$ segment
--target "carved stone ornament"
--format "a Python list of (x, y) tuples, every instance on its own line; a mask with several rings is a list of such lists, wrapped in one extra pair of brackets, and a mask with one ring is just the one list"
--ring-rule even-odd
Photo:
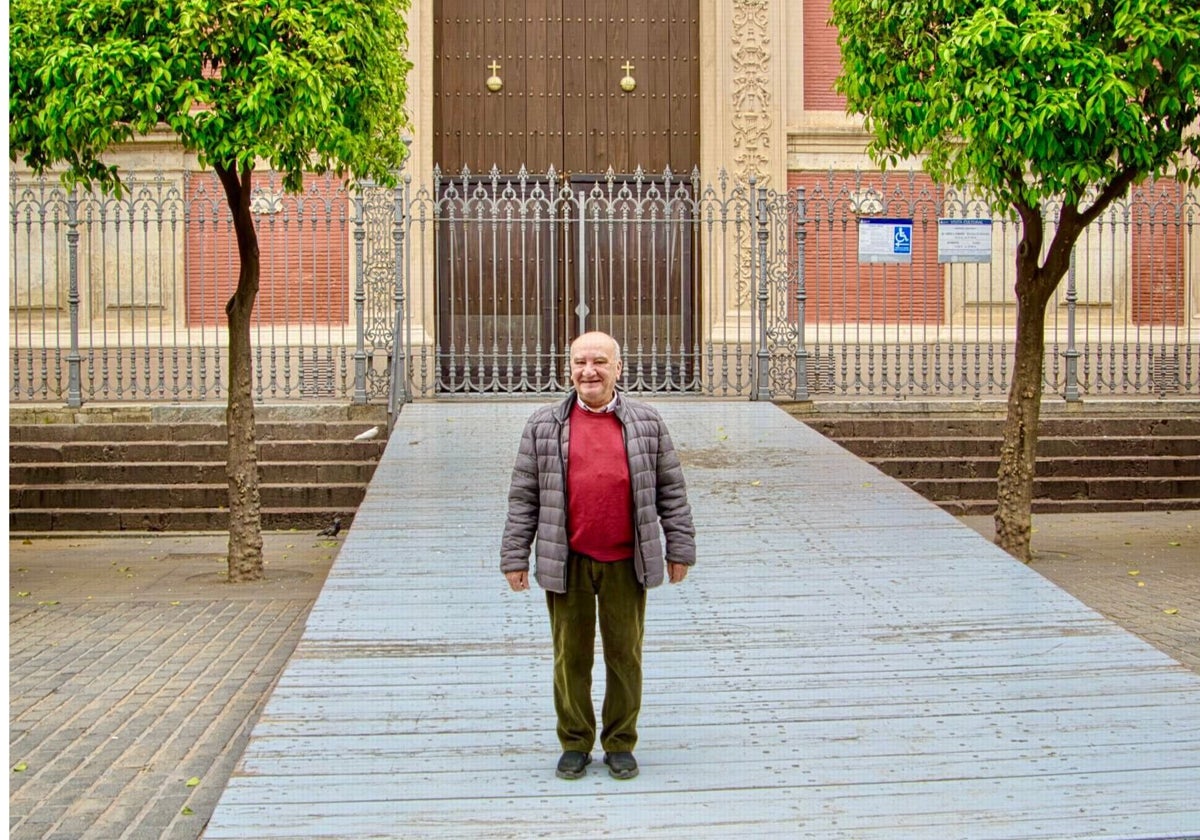
[(733, 164), (737, 179), (744, 182), (753, 176), (759, 186), (770, 186), (769, 159), (772, 102), (769, 87), (770, 56), (769, 17), (770, 0), (733, 0), (732, 43), (733, 84), (732, 89)]

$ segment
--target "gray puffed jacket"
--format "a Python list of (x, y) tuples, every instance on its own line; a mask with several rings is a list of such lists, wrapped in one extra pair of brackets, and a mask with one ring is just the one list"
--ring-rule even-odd
[[(569, 446), (569, 415), (577, 399), (573, 390), (565, 401), (537, 409), (526, 423), (519, 445), (508, 498), (508, 513), (501, 544), (501, 572), (528, 571), (530, 549), (536, 535), (536, 581), (547, 591), (565, 594), (568, 547), (566, 480)], [(639, 580), (648, 589), (664, 582), (666, 560), (691, 566), (696, 562), (695, 533), (681, 465), (665, 424), (654, 407), (618, 395), (615, 413), (622, 426), (634, 501), (635, 567)]]

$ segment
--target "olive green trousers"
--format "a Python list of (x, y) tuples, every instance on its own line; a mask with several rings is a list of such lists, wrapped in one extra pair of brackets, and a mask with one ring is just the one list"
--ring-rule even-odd
[(557, 717), (557, 733), (563, 749), (591, 752), (596, 739), (596, 722), (591, 693), (597, 619), (599, 623), (606, 672), (605, 695), (602, 710), (601, 747), (607, 752), (633, 751), (637, 741), (637, 722), (641, 704), (642, 684), (642, 655), (646, 592), (638, 581), (632, 560), (604, 563), (572, 552), (568, 561), (566, 594), (546, 593), (554, 648), (554, 700)]

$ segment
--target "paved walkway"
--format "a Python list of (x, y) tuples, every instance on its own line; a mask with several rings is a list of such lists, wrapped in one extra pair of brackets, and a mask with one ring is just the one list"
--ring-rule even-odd
[[(305, 534), (267, 534), (269, 583), (232, 587), (221, 583), (217, 573), (225, 541), (217, 535), (157, 535), (15, 539), (10, 542), (10, 813), (12, 838), (198, 838), (246, 744), (250, 731), (293, 648), (339, 544)], [(1200, 672), (1200, 515), (1175, 513), (1108, 516), (1045, 516), (1035, 519), (1036, 569), (1082, 600)], [(986, 534), (991, 520), (971, 517), (968, 524)]]
[(1001, 838), (1192, 838), (1200, 824), (1200, 677), (1089, 609), (920, 498), (767, 404), (659, 403), (680, 449), (700, 530), (700, 565), (683, 586), (654, 591), (647, 618), (640, 778), (614, 784), (599, 767), (575, 786), (554, 779), (555, 740), (548, 700), (550, 669), (543, 598), (507, 593), (493, 566), (512, 456), (492, 441), (516, 439), (530, 406), (510, 403), (422, 404), (406, 409), (305, 631), (206, 830), (205, 840), (344, 838), (656, 837), (725, 838), (729, 836), (873, 840), (940, 837)]
[[(1032, 542), (1035, 558), (1032, 567), (1072, 595), (1196, 671), (1200, 673), (1200, 511), (1175, 512), (1132, 512), (1117, 514), (1062, 514), (1035, 516)], [(962, 521), (991, 540), (994, 534), (992, 517), (961, 517)]]
[(10, 539), (9, 694), (10, 838), (59, 838), (66, 840), (194, 840), (199, 837), (247, 741), (251, 728), (296, 644), (340, 542), (307, 534), (265, 534), (269, 580), (235, 587), (221, 579), (226, 539), (218, 535), (79, 535), (69, 538)]

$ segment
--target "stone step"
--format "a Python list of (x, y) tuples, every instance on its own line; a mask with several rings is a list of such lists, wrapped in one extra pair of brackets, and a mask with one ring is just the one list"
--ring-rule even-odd
[[(223, 531), (228, 529), (228, 514), (226, 510), (209, 508), (163, 508), (151, 510), (102, 508), (88, 509), (50, 509), (9, 510), (10, 533), (57, 531), (65, 532), (122, 531)], [(264, 530), (291, 530), (316, 532), (325, 528), (337, 517), (341, 519), (343, 529), (350, 528), (356, 508), (313, 508), (263, 507), (262, 511), (262, 526)]]
[[(148, 442), (192, 442), (201, 441), (222, 442), (228, 439), (225, 422), (199, 422), (187, 421), (176, 423), (114, 423), (58, 424), (10, 424), (9, 443), (21, 443)], [(255, 431), (257, 441), (326, 440), (350, 441), (360, 434), (374, 428), (379, 428), (380, 441), (387, 429), (379, 424), (360, 420), (306, 421), (257, 421)]]
[[(1043, 411), (1039, 430), (1033, 512), (1102, 512), (1106, 510), (1200, 510), (1200, 415), (1193, 410), (1171, 415), (1172, 407), (1148, 406), (1145, 413), (1118, 414), (1102, 412), (1092, 415)], [(952, 513), (988, 514), (996, 510), (996, 481), (1004, 422), (1002, 412), (981, 415), (892, 413), (894, 414), (848, 414), (796, 415), (798, 419)]]
[[(1087, 455), (1104, 455), (1116, 457), (1132, 457), (1143, 455), (1151, 457), (1166, 456), (1192, 457), (1200, 455), (1200, 437), (1182, 436), (1149, 436), (1139, 437), (1081, 436), (1077, 437), (1039, 437), (1037, 450), (1039, 458)], [(837, 443), (858, 456), (871, 461), (884, 458), (941, 457), (975, 458), (980, 457), (998, 457), (1001, 443), (1000, 437), (914, 437), (897, 438), (835, 438)]]
[[(10, 463), (84, 463), (169, 461), (174, 462), (225, 462), (227, 445), (224, 441), (186, 441), (174, 442), (152, 441), (132, 442), (114, 441), (60, 443), (52, 442), (10, 443)], [(377, 438), (369, 441), (339, 440), (267, 440), (258, 442), (258, 457), (260, 461), (324, 461), (343, 462), (378, 459), (386, 445), (387, 441)]]
[[(802, 416), (798, 419), (828, 437), (839, 439), (905, 437), (1002, 437), (1004, 418), (998, 417), (893, 414), (884, 416), (848, 415)], [(1169, 416), (1148, 413), (1144, 415), (1111, 416), (1105, 415), (1079, 416), (1042, 416), (1039, 429), (1039, 437), (1118, 437), (1175, 436), (1200, 437), (1200, 414), (1185, 414)]]
[[(226, 484), (226, 465), (224, 461), (169, 462), (165, 461), (137, 462), (118, 461), (114, 462), (54, 462), (50, 463), (24, 462), (9, 464), (10, 487), (20, 485), (83, 484), (134, 485), (156, 483), (163, 485), (176, 484)], [(267, 462), (259, 460), (259, 478), (263, 483), (319, 484), (356, 483), (366, 485), (373, 475), (378, 462), (366, 460), (338, 462), (309, 461), (303, 462)]]
[[(224, 405), (96, 405), (76, 409), (42, 406), (16, 406), (10, 412), (10, 531), (227, 530), (228, 485), (225, 471), (227, 431)], [(263, 528), (276, 530), (325, 528), (337, 515), (348, 528), (386, 445), (387, 412), (384, 406), (281, 404), (255, 407)], [(379, 430), (373, 440), (359, 441), (354, 438), (370, 428)]]
[[(224, 402), (198, 404), (140, 403), (90, 403), (78, 408), (47, 404), (16, 404), (9, 407), (9, 425), (98, 425), (128, 423), (145, 425), (191, 423), (225, 423), (227, 407)], [(386, 422), (387, 407), (377, 403), (359, 405), (336, 403), (316, 403), (306, 402), (259, 404), (254, 407), (256, 423), (277, 422), (313, 422), (361, 421), (368, 424)]]
[[(1190, 500), (1192, 508), (1200, 504), (1200, 477), (1151, 476), (1143, 477), (1106, 476), (1089, 478), (1071, 477), (1034, 477), (1034, 499), (1043, 500), (1100, 500), (1105, 501), (1167, 499)], [(995, 476), (974, 478), (914, 479), (903, 482), (926, 499), (937, 503), (948, 501), (970, 499), (996, 499), (997, 483)]]
[[(1119, 499), (1111, 500), (1089, 499), (1033, 499), (1032, 512), (1036, 514), (1069, 513), (1106, 513), (1148, 511), (1192, 511), (1198, 508), (1197, 499)], [(993, 515), (998, 508), (994, 499), (957, 499), (937, 502), (938, 506), (952, 515)]]
[[(1042, 457), (1037, 460), (1036, 475), (1043, 478), (1061, 478), (1076, 477), (1081, 479), (1119, 476), (1127, 478), (1149, 477), (1200, 478), (1200, 455), (1182, 457), (1174, 455), (1154, 456), (1092, 456)], [(889, 476), (906, 482), (917, 479), (996, 478), (999, 466), (999, 457), (936, 457), (924, 455), (920, 457), (874, 458), (870, 462)]]
[[(183, 484), (111, 485), (72, 483), (10, 486), (10, 510), (55, 509), (136, 509), (153, 511), (165, 508), (226, 508), (228, 503), (228, 487), (225, 483), (188, 485)], [(366, 492), (362, 483), (282, 484), (261, 483), (259, 487), (262, 507), (355, 510)]]

